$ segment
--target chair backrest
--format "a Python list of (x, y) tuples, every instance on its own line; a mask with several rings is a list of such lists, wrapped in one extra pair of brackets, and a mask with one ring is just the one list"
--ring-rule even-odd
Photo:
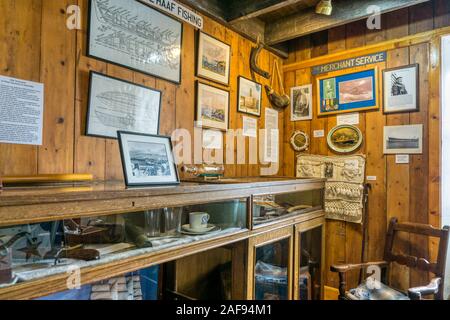
[[(407, 223), (398, 223), (397, 218), (392, 218), (389, 225), (386, 241), (384, 255), (385, 261), (396, 263), (427, 272), (431, 272), (444, 281), (448, 242), (449, 240), (449, 232), (450, 228), (446, 226), (441, 229), (436, 228), (430, 225), (424, 224), (405, 222)], [(436, 262), (431, 262), (425, 257), (420, 257), (399, 253), (394, 253), (393, 250), (397, 232), (403, 232), (430, 237), (439, 238), (439, 248)]]

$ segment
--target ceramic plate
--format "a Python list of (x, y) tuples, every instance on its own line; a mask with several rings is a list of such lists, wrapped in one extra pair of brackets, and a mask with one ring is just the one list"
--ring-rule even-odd
[(208, 232), (220, 230), (218, 227), (212, 224), (208, 224), (206, 228), (202, 229), (191, 229), (189, 224), (187, 224), (182, 226), (182, 232), (183, 234), (196, 235), (200, 235), (208, 233)]

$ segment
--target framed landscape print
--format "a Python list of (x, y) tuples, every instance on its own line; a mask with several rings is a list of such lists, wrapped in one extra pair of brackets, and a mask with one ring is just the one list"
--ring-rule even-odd
[(363, 142), (363, 137), (362, 133), (359, 128), (353, 125), (340, 125), (333, 128), (329, 133), (327, 137), (327, 143), (330, 149), (338, 153), (348, 153), (352, 152), (356, 150), (360, 147)]
[(383, 70), (383, 93), (384, 99), (383, 110), (385, 114), (401, 112), (410, 112), (419, 111), (418, 101), (419, 93), (419, 65), (417, 64), (391, 69)]
[(261, 114), (262, 89), (262, 85), (244, 77), (240, 76), (239, 79), (239, 88), (238, 95), (239, 93), (238, 104), (238, 111), (243, 113), (252, 114), (250, 115), (260, 116)]
[(163, 136), (139, 134), (129, 132), (119, 131), (118, 133), (120, 149), (125, 180), (127, 186), (142, 186), (179, 184), (180, 182), (175, 161), (173, 156), (171, 138)]
[(360, 71), (348, 74), (344, 71), (340, 71), (323, 76), (317, 77), (317, 86), (318, 116), (328, 115), (351, 112), (356, 112), (374, 109), (378, 109), (378, 100), (377, 96), (378, 82), (378, 72), (377, 68), (369, 68), (365, 67), (359, 69)]
[(199, 30), (198, 36), (197, 59), (197, 76), (205, 78), (225, 85), (229, 85), (230, 70), (231, 48), (228, 44), (224, 43), (217, 39), (200, 31)]
[(160, 91), (142, 86), (94, 72), (90, 72), (90, 78), (89, 95), (86, 128), (86, 135), (117, 139), (117, 131), (128, 131), (146, 134), (158, 134), (161, 104), (161, 93)]
[(152, 75), (178, 84), (181, 80), (182, 23), (138, 1), (108, 0), (89, 0), (89, 21), (88, 34), (87, 55), (104, 61), (109, 62), (140, 72)]
[(228, 131), (229, 115), (229, 92), (203, 83), (197, 81), (196, 100), (196, 116), (197, 126), (207, 128), (218, 129), (224, 131)]
[(423, 138), (423, 124), (417, 125), (411, 125), (389, 126), (384, 126), (384, 154), (422, 154)]
[(312, 101), (312, 84), (291, 88), (291, 121), (311, 120), (313, 118)]

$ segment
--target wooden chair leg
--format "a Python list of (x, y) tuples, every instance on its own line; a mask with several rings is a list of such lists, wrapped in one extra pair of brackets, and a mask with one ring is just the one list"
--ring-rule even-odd
[(339, 299), (345, 299), (346, 297), (346, 273), (342, 272), (340, 272), (339, 275)]

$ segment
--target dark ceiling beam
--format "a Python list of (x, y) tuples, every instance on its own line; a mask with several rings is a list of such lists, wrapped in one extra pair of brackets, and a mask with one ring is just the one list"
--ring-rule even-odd
[(248, 19), (256, 18), (262, 15), (276, 11), (283, 8), (303, 2), (305, 0), (232, 0), (229, 6), (229, 12), (227, 16), (227, 20), (232, 23)]
[(367, 8), (372, 5), (378, 6), (382, 13), (389, 12), (429, 1), (430, 0), (376, 0), (340, 1), (335, 0), (333, 3), (333, 12), (331, 16), (319, 15), (315, 13), (315, 9), (313, 8), (300, 12), (291, 15), (266, 24), (265, 41), (266, 45), (272, 45), (287, 41), (298, 37), (335, 27), (366, 18), (370, 16), (367, 12)]

